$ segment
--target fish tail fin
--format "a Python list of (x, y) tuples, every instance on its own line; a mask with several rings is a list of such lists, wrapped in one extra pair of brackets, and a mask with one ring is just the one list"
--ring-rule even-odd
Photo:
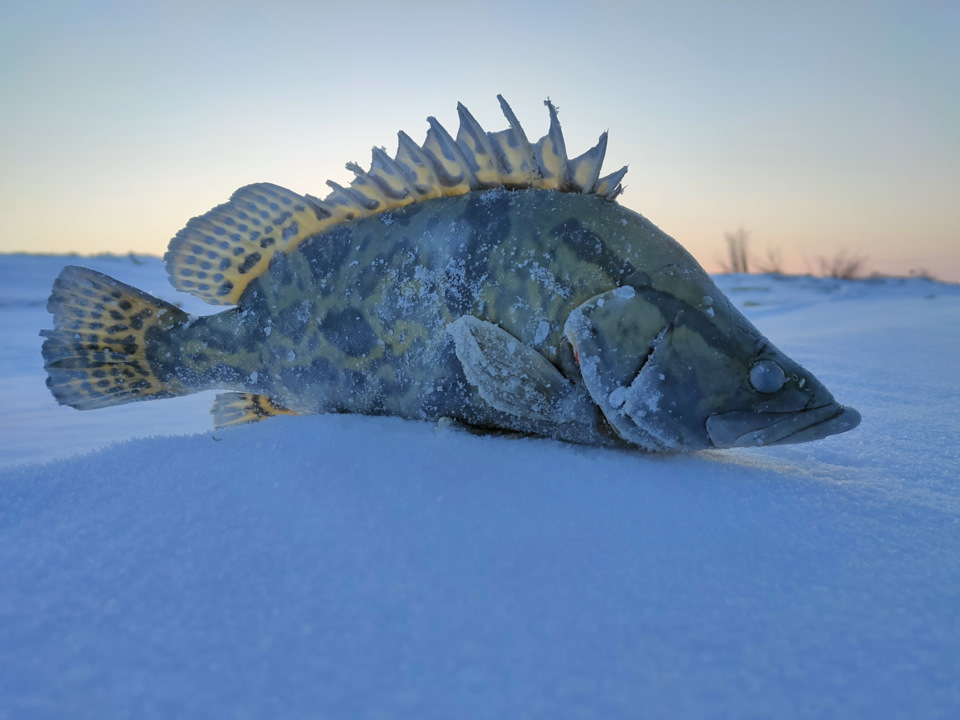
[(54, 330), (41, 330), (44, 365), (48, 374), (47, 385), (58, 402), (82, 410), (94, 409), (141, 400), (171, 397), (194, 392), (174, 372), (159, 370), (156, 361), (158, 351), (173, 328), (189, 324), (190, 316), (179, 308), (101, 273), (83, 267), (67, 266), (55, 281), (46, 308), (53, 315)]

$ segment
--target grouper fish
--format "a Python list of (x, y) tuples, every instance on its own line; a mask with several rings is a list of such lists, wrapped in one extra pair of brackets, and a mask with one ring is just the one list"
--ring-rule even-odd
[(174, 287), (231, 309), (198, 317), (93, 270), (71, 266), (59, 273), (47, 305), (55, 329), (42, 331), (47, 384), (59, 403), (83, 410), (221, 388), (212, 410), (217, 427), (291, 414), (349, 412), (455, 423), (482, 431), (510, 431), (587, 444), (672, 452), (810, 441), (849, 430), (861, 421), (857, 411), (841, 406), (815, 377), (771, 344), (729, 301), (689, 253), (644, 217), (615, 203), (626, 168), (600, 177), (607, 136), (580, 157), (568, 159), (555, 107), (546, 100), (551, 125), (546, 136), (531, 144), (506, 101), (497, 96), (510, 127), (488, 134), (461, 103), (459, 131), (455, 139), (432, 117), (422, 146), (401, 131), (395, 158), (375, 147), (370, 169), (347, 165), (356, 176), (348, 188), (329, 182), (332, 192), (322, 200), (264, 183), (241, 187), (228, 202), (191, 221), (170, 243), (164, 264)]

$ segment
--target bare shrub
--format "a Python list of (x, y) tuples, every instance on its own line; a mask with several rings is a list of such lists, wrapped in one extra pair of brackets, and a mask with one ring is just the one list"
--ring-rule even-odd
[(742, 228), (733, 233), (725, 233), (725, 239), (727, 244), (728, 254), (728, 260), (722, 266), (724, 272), (733, 273), (749, 273), (748, 253), (749, 239), (749, 232)]
[(768, 248), (766, 254), (766, 259), (757, 263), (757, 268), (761, 273), (776, 274), (783, 274), (783, 264), (781, 252), (779, 248), (774, 249)]
[(846, 280), (860, 278), (864, 273), (868, 258), (860, 253), (851, 253), (843, 249), (831, 258), (820, 256), (818, 260), (821, 275), (827, 277)]

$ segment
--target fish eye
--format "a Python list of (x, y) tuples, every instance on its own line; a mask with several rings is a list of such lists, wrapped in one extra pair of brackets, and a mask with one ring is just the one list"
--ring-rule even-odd
[(761, 360), (753, 364), (749, 372), (749, 381), (753, 388), (758, 392), (767, 394), (776, 392), (782, 388), (786, 381), (786, 377), (782, 368), (775, 362), (771, 360)]

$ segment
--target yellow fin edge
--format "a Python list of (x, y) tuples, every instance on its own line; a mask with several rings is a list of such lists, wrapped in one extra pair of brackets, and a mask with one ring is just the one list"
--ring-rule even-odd
[(256, 422), (280, 415), (299, 415), (300, 413), (285, 408), (275, 403), (267, 397), (252, 393), (229, 392), (217, 394), (210, 412), (213, 416), (214, 427), (218, 429), (231, 426)]

